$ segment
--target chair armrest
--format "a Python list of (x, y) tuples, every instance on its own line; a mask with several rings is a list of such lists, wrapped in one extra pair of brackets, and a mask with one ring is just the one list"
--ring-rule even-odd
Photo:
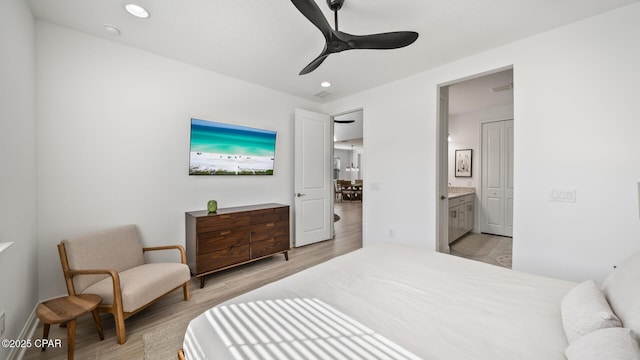
[(103, 274), (108, 275), (112, 278), (113, 288), (114, 300), (119, 308), (122, 308), (122, 301), (121, 288), (119, 276), (118, 272), (112, 269), (86, 269), (84, 270), (70, 270), (66, 271), (66, 275), (72, 278), (77, 275), (99, 275)]
[(171, 250), (175, 249), (179, 250), (181, 257), (181, 261), (183, 264), (187, 264), (186, 256), (186, 252), (183, 246), (179, 245), (165, 245), (167, 246), (147, 247), (143, 248), (143, 252), (151, 251), (166, 250)]
[(115, 270), (111, 269), (86, 269), (84, 270), (70, 270), (66, 273), (72, 277), (78, 275), (95, 275), (104, 274), (109, 275), (113, 278), (119, 278), (118, 274)]

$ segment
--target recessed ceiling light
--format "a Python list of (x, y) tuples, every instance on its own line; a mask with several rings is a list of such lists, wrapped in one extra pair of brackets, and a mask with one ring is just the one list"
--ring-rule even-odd
[(145, 19), (150, 17), (150, 15), (148, 11), (141, 6), (139, 5), (129, 3), (131, 4), (125, 4), (125, 8), (127, 12), (136, 17)]
[(120, 31), (116, 26), (109, 24), (104, 24), (103, 27), (105, 31), (114, 36), (118, 36), (120, 35)]
[(319, 85), (321, 85), (321, 87), (327, 88), (331, 86), (331, 83), (326, 81), (324, 82), (323, 82)]

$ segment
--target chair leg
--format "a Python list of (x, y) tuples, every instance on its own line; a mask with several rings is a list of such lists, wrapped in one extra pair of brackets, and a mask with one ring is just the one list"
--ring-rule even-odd
[[(50, 328), (50, 324), (46, 323), (44, 323), (43, 335), (43, 339), (48, 339)], [(41, 351), (45, 351), (46, 350), (46, 346), (42, 345)]]
[(120, 311), (115, 311), (113, 315), (114, 315), (114, 317), (116, 328), (117, 340), (118, 344), (123, 345), (126, 341), (126, 336), (124, 320), (124, 314)]
[(104, 340), (104, 336), (102, 324), (98, 309), (97, 308), (92, 311), (95, 324), (98, 331), (99, 335), (101, 341)]
[(73, 360), (74, 358), (75, 343), (76, 329), (76, 320), (74, 319), (67, 322), (67, 330), (68, 352), (68, 358), (69, 360)]
[(183, 288), (183, 293), (184, 301), (189, 301), (190, 299), (189, 281), (188, 281), (184, 283)]

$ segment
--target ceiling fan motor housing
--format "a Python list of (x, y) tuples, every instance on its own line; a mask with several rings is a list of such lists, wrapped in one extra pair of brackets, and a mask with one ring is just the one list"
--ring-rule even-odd
[(329, 7), (332, 11), (335, 11), (340, 10), (344, 2), (344, 0), (327, 0), (327, 3)]

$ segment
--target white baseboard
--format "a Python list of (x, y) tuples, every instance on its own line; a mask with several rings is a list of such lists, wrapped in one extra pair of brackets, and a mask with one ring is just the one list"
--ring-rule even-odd
[[(39, 320), (36, 315), (37, 303), (27, 321), (21, 332), (16, 340), (28, 340), (32, 338), (39, 324)], [(8, 356), (7, 360), (22, 360), (26, 352), (27, 348), (23, 347), (22, 348), (14, 347)]]

